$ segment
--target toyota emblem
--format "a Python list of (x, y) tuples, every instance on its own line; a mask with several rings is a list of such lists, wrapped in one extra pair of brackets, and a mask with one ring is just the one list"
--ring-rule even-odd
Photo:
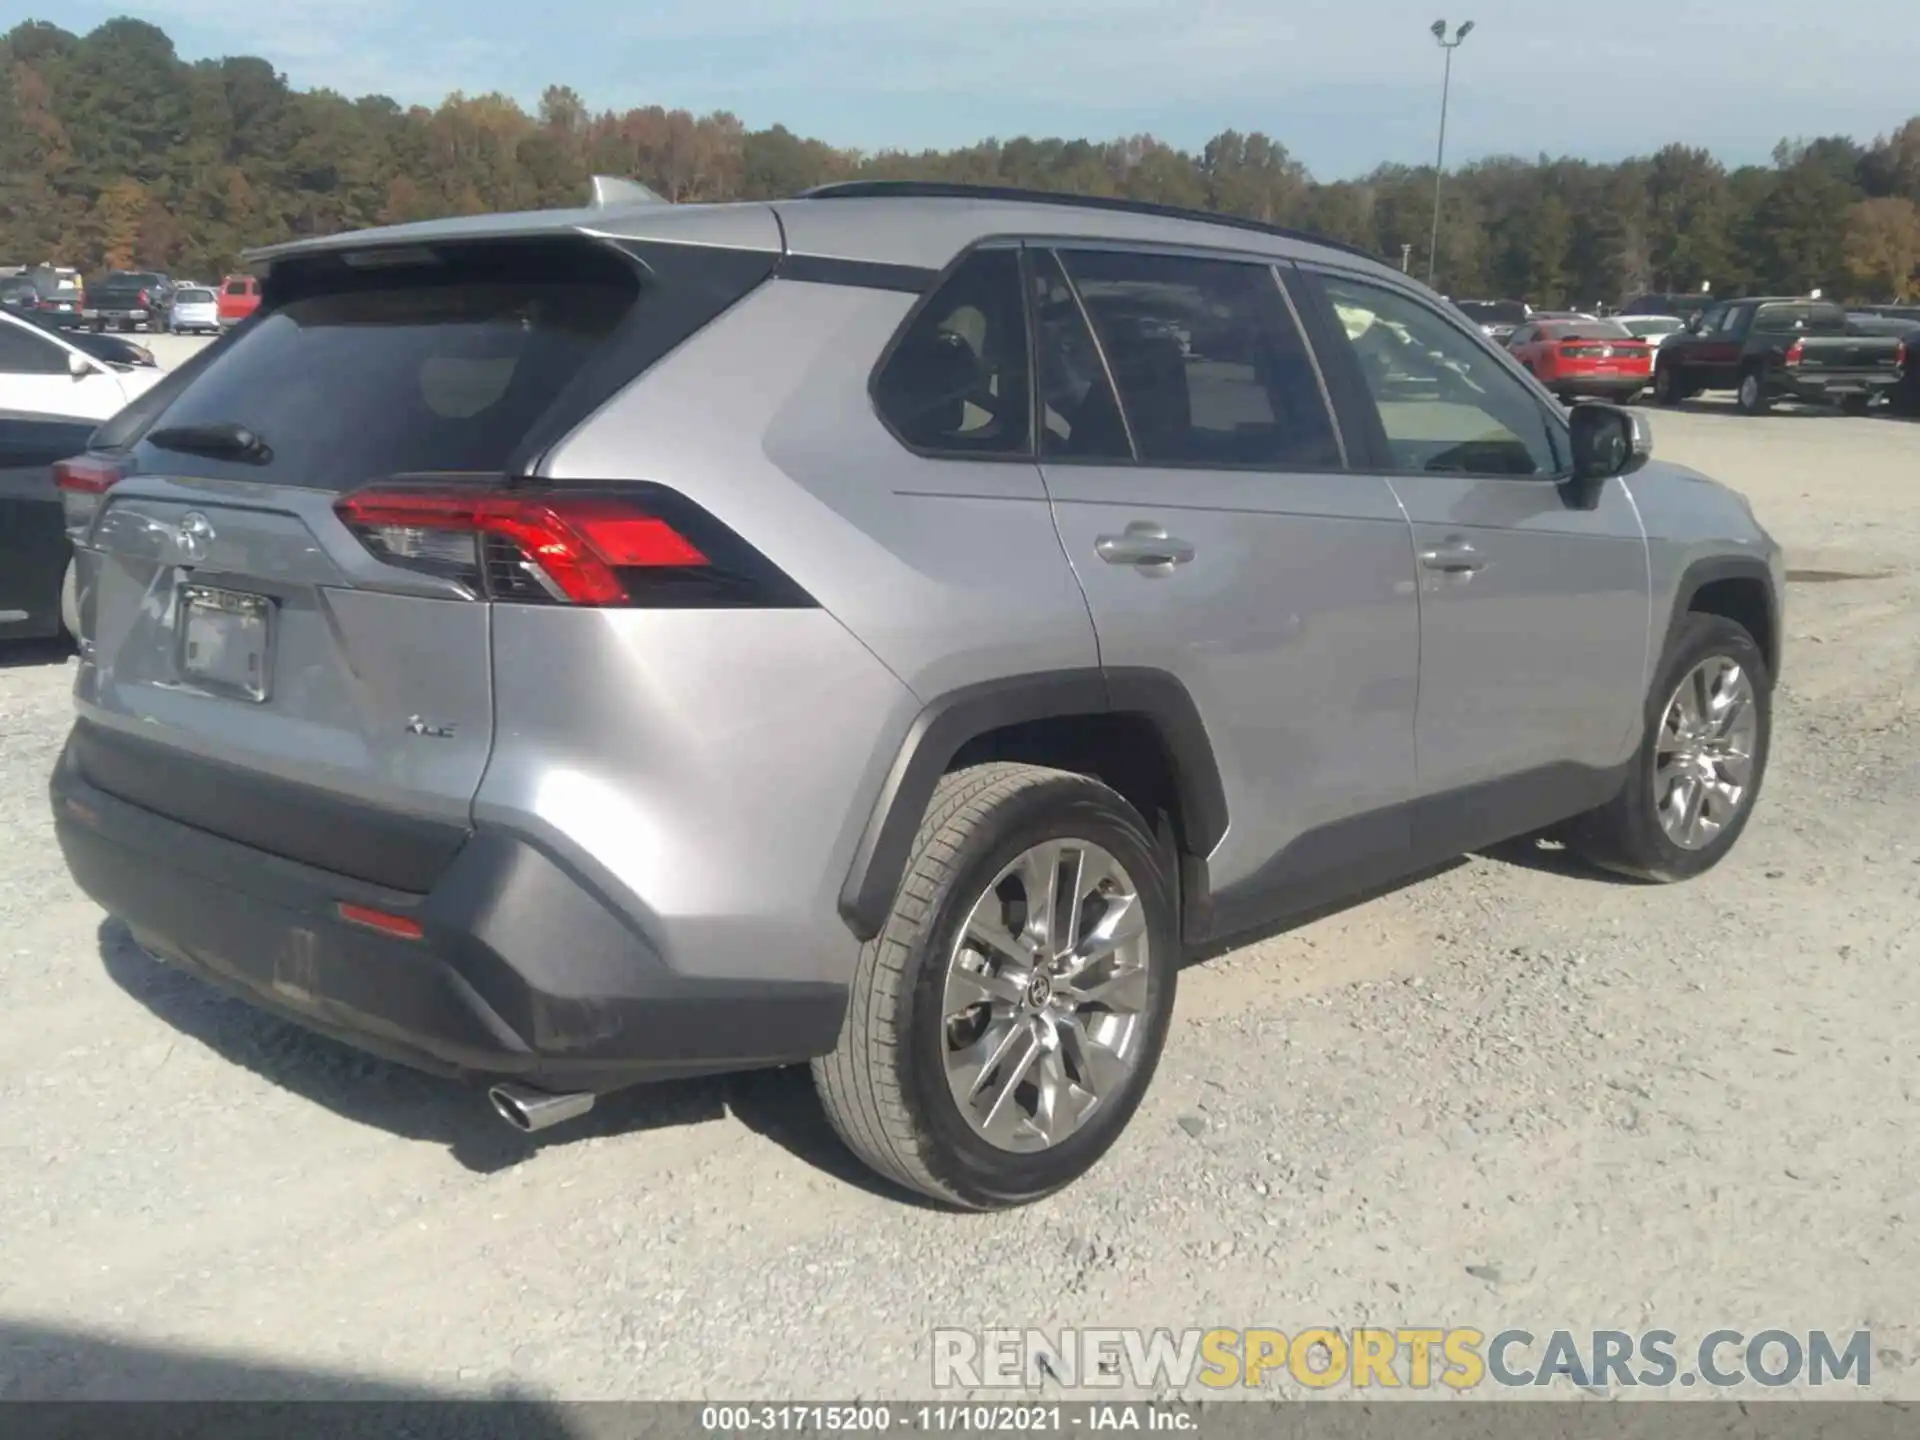
[(196, 511), (184, 515), (179, 524), (176, 536), (176, 545), (183, 560), (190, 563), (198, 563), (206, 559), (210, 551), (211, 544), (216, 537), (212, 522), (203, 514)]

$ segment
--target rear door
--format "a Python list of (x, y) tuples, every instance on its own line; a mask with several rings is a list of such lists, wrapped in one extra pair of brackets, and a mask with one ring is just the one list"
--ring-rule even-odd
[(1064, 546), (1086, 595), (1109, 674), (1140, 666), (1172, 674), (1187, 687), (1207, 728), (1230, 800), (1230, 830), (1209, 859), (1218, 933), (1252, 926), (1372, 861), (1398, 862), (1407, 847), (1406, 815), (1394, 807), (1412, 792), (1419, 616), (1408, 525), (1386, 480), (1348, 471), (1324, 387), (1273, 264), (1120, 247), (1029, 251), (1044, 408), (1040, 458)]
[[(134, 472), (108, 491), (92, 524), (88, 651), (76, 688), (83, 724), (130, 744), (156, 743), (234, 768), (430, 819), (464, 823), (489, 752), (492, 724), (488, 607), (466, 577), (477, 561), (472, 538), (417, 531), (381, 532), (390, 564), (341, 523), (334, 505), (345, 493), (390, 477), (431, 473), (500, 477), (564, 389), (613, 350), (613, 337), (642, 294), (637, 268), (608, 247), (575, 241), (447, 248), (418, 263), (361, 272), (327, 260), (292, 268), (283, 300), (234, 338), (153, 419), (129, 452)], [(165, 767), (125, 761), (104, 788), (186, 819), (203, 798), (169, 793)]]

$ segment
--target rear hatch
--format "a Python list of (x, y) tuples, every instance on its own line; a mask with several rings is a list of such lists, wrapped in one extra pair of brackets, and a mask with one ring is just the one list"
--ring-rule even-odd
[(452, 473), (500, 478), (618, 361), (622, 326), (642, 294), (640, 271), (628, 257), (595, 241), (573, 240), (447, 247), (399, 265), (357, 268), (331, 256), (275, 277), (267, 308), (157, 409), (138, 440), (113, 455), (128, 468), (76, 524), (86, 539), (89, 578), (74, 753), (91, 782), (136, 804), (285, 857), (405, 890), (426, 890), (463, 835), (493, 739), (488, 603), (435, 553), (446, 537), (390, 529), (377, 545), (345, 524), (335, 506), (348, 493), (396, 476)]
[(1846, 372), (1890, 372), (1898, 367), (1903, 344), (1897, 337), (1846, 335), (1806, 335), (1799, 340), (1794, 362), (1801, 370), (1825, 373)]

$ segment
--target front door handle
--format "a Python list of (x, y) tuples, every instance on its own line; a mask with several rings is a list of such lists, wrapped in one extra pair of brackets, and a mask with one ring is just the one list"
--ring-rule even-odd
[(1195, 548), (1192, 543), (1169, 535), (1158, 524), (1142, 521), (1130, 523), (1123, 534), (1097, 536), (1096, 551), (1106, 563), (1144, 567), (1168, 567), (1187, 563), (1194, 558)]
[(1421, 552), (1421, 562), (1426, 568), (1447, 573), (1474, 573), (1485, 566), (1484, 556), (1472, 545), (1463, 541), (1449, 543)]

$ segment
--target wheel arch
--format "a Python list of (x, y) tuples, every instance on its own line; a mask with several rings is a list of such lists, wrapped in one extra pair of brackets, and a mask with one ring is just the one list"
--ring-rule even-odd
[(1752, 634), (1766, 661), (1770, 683), (1777, 684), (1781, 659), (1780, 606), (1772, 573), (1763, 559), (1743, 556), (1714, 556), (1696, 560), (1684, 570), (1678, 585), (1661, 654), (1665, 653), (1680, 625), (1690, 613), (1712, 613), (1740, 624)]
[(958, 764), (990, 759), (1018, 759), (1093, 774), (1129, 798), (1154, 826), (1165, 813), (1180, 855), (1183, 898), (1198, 879), (1203, 892), (1191, 898), (1204, 903), (1204, 859), (1227, 833), (1227, 798), (1206, 726), (1184, 684), (1163, 670), (1089, 669), (1005, 677), (960, 688), (927, 704), (909, 727), (862, 833), (838, 900), (841, 917), (863, 943), (879, 934), (894, 903), (923, 816), (941, 776)]

